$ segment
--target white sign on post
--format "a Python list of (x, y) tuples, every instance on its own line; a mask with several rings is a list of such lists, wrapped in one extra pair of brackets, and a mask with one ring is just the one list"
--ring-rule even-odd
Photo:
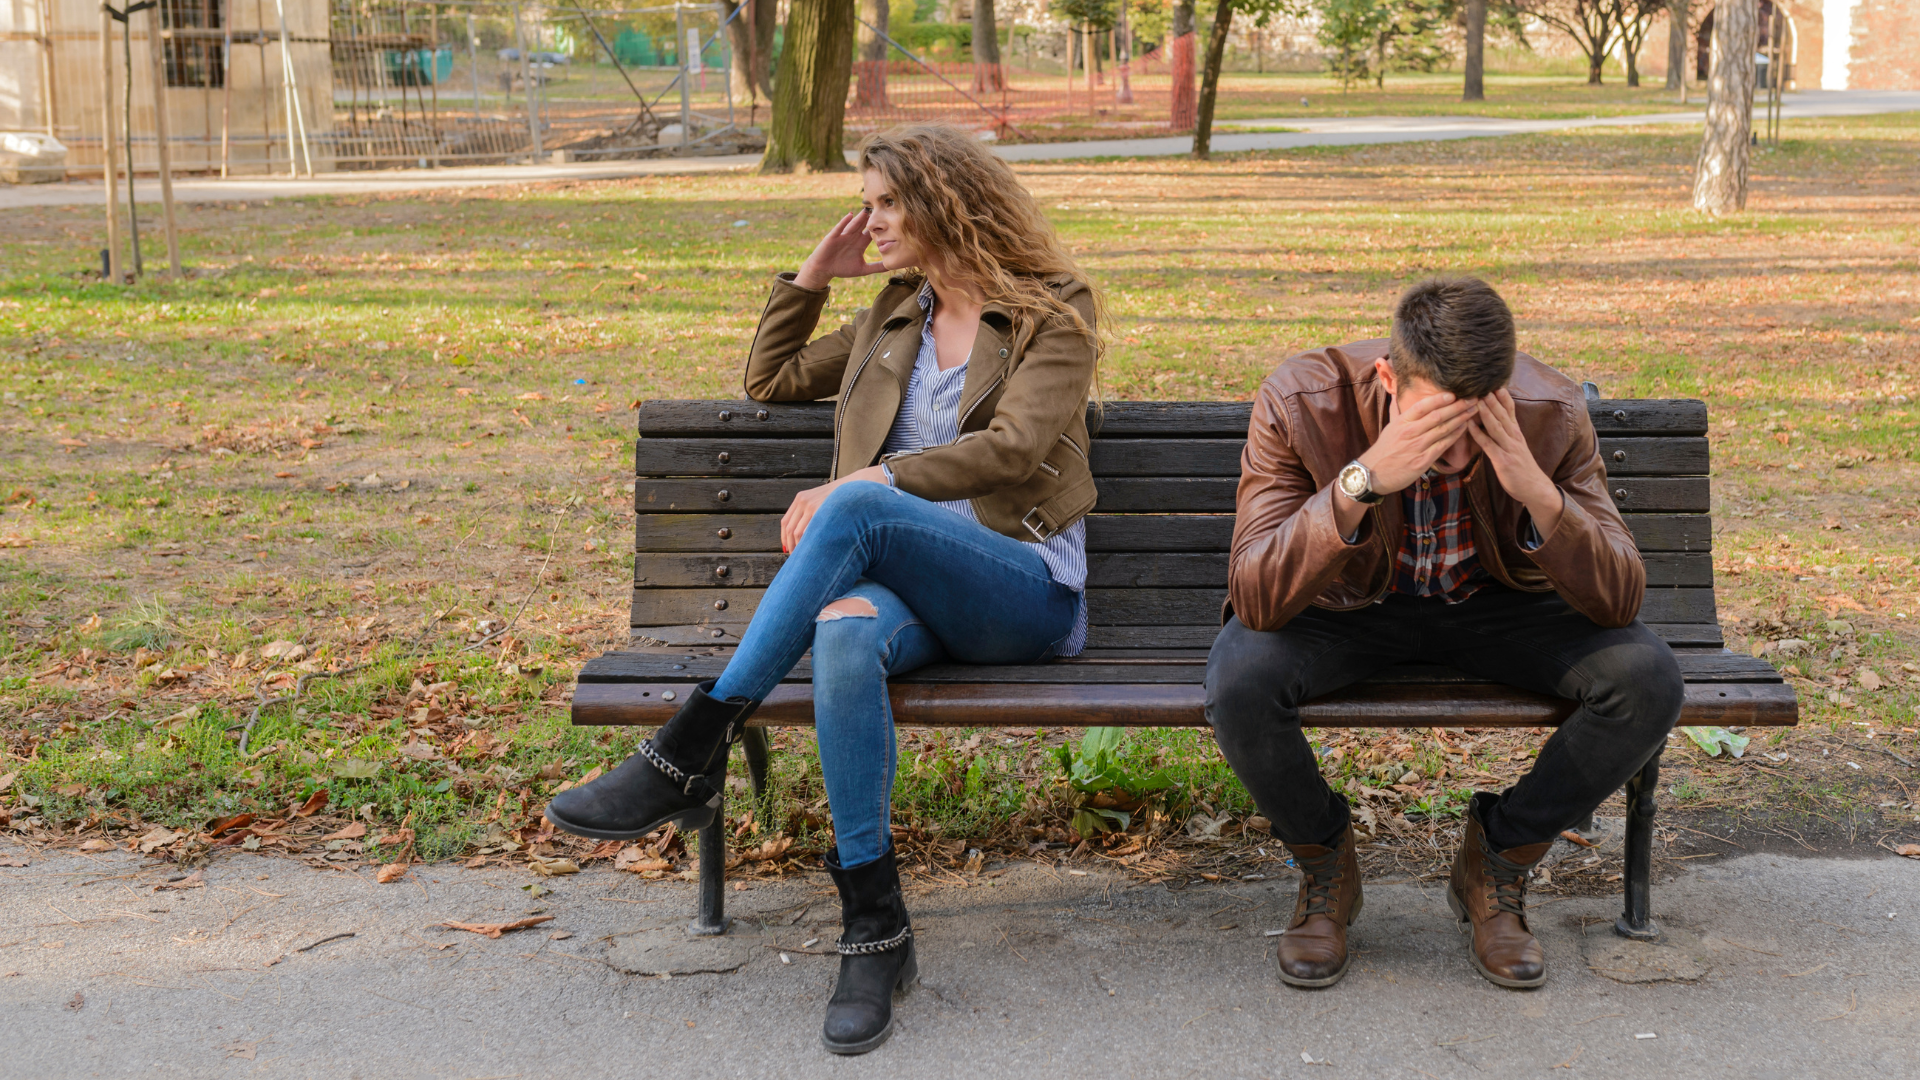
[(687, 44), (686, 53), (688, 58), (687, 71), (691, 74), (697, 75), (703, 73), (700, 43), (700, 31), (696, 28), (691, 28), (686, 31)]

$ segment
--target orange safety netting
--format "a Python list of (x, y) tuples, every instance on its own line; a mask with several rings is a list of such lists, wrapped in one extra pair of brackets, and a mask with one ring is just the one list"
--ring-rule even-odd
[[(1009, 65), (966, 62), (931, 62), (912, 59), (855, 62), (845, 122), (850, 131), (875, 130), (901, 123), (940, 120), (991, 131), (1001, 138), (1045, 139), (1066, 129), (1115, 128), (1133, 134), (1191, 130), (1193, 123), (1193, 43), (1190, 35), (1171, 42), (1171, 49), (1151, 51), (1125, 64), (1096, 66), (1095, 71), (1043, 72)], [(1186, 93), (1177, 92), (1183, 67)]]

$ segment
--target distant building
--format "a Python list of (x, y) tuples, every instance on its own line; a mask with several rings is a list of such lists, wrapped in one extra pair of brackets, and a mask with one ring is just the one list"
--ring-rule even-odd
[[(1786, 23), (1781, 42), (1789, 89), (1862, 90), (1920, 90), (1920, 0), (1777, 0)], [(1710, 69), (1712, 6), (1696, 1), (1692, 15), (1696, 23), (1690, 36), (1690, 74), (1703, 80)], [(1665, 77), (1666, 33), (1664, 27), (1651, 34), (1641, 61), (1641, 70)], [(1774, 8), (1774, 0), (1760, 0), (1761, 52), (1769, 49), (1766, 33)]]
[[(300, 154), (299, 131), (304, 126), (314, 171), (330, 171), (334, 88), (327, 0), (161, 0), (159, 7), (134, 14), (131, 25), (133, 159), (138, 170), (153, 170), (157, 163), (150, 31), (159, 16), (173, 167), (182, 171), (218, 171), (224, 161), (237, 174), (286, 170), (290, 154)], [(68, 168), (82, 174), (102, 168), (106, 80), (100, 38), (102, 18), (99, 0), (0, 0), (0, 129), (48, 132), (69, 147)], [(126, 75), (121, 23), (113, 22), (111, 43), (116, 110), (122, 105)], [(288, 122), (289, 82), (298, 107), (291, 127)], [(280, 7), (284, 5), (286, 34), (283, 57)]]

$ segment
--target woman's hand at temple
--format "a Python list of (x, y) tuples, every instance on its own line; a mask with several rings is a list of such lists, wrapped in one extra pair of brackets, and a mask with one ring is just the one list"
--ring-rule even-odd
[(795, 284), (808, 289), (825, 289), (834, 278), (866, 276), (884, 271), (887, 267), (881, 262), (868, 262), (864, 257), (870, 241), (866, 231), (870, 210), (863, 208), (846, 215), (825, 235), (801, 266), (795, 278)]
[(781, 539), (783, 553), (790, 553), (798, 546), (812, 518), (826, 498), (839, 486), (856, 481), (867, 481), (887, 484), (886, 474), (880, 466), (874, 464), (824, 485), (804, 490), (797, 494), (781, 522)]

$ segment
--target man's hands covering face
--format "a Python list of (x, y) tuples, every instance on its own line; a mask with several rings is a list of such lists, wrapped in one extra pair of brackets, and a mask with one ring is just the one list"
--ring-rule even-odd
[(1382, 429), (1379, 439), (1358, 459), (1373, 474), (1373, 488), (1377, 494), (1388, 495), (1401, 491), (1432, 467), (1445, 450), (1469, 430), (1467, 425), (1481, 408), (1482, 400), (1456, 398), (1451, 393), (1439, 392), (1423, 397), (1403, 411), (1395, 403), (1387, 425)]
[(1515, 413), (1515, 407), (1510, 393), (1503, 388), (1480, 400), (1481, 408), (1467, 422), (1469, 430), (1493, 467), (1499, 483), (1513, 497), (1527, 507), (1542, 538), (1550, 536), (1558, 522), (1563, 506), (1563, 497), (1559, 489), (1539, 466), (1526, 443)]

